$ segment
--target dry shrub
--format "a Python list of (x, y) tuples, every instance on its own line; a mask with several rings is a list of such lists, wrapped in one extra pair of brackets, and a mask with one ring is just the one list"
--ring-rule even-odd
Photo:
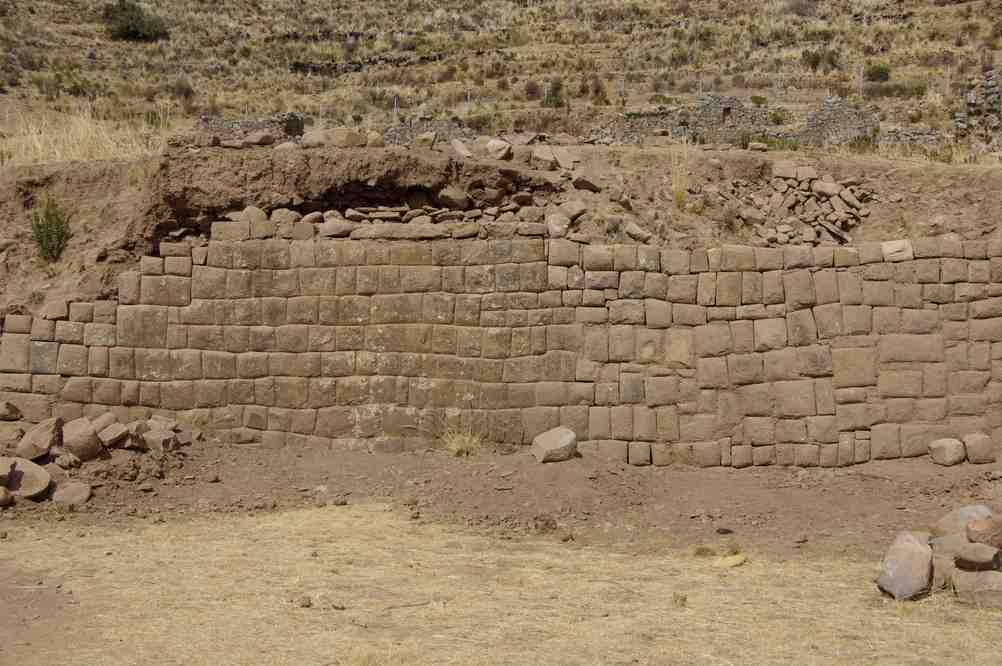
[(689, 142), (686, 138), (679, 146), (671, 150), (671, 190), (673, 200), (677, 209), (683, 210), (686, 202), (689, 184)]

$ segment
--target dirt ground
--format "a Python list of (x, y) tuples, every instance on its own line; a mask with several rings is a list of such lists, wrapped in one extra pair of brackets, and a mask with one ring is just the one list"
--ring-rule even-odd
[[(926, 459), (876, 463), (840, 470), (637, 468), (586, 458), (540, 466), (526, 452), (455, 459), (440, 451), (397, 454), (314, 450), (274, 451), (252, 446), (213, 444), (191, 449), (182, 467), (148, 493), (111, 477), (95, 489), (95, 498), (78, 513), (27, 502), (0, 514), (0, 655), (3, 664), (251, 664), (321, 664), (484, 663), (631, 664), (834, 663), (952, 664), (959, 653), (972, 664), (997, 664), (998, 614), (959, 606), (945, 593), (906, 606), (881, 598), (873, 583), (881, 553), (897, 529), (925, 527), (947, 510), (972, 501), (995, 503), (1002, 490), (1002, 465), (939, 468)], [(749, 558), (742, 567), (719, 568), (719, 558), (739, 551)]]

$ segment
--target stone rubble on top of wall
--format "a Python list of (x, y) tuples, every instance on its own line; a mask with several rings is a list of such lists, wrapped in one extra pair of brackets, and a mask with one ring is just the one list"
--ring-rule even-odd
[[(867, 461), (926, 455), (933, 440), (988, 432), (996, 446), (1002, 425), (1002, 242), (932, 238), (846, 246), (726, 247), (691, 252), (640, 245), (595, 245), (542, 237), (456, 238), (437, 231), (426, 240), (398, 240), (388, 237), (283, 239), (256, 232), (251, 220), (215, 222), (209, 243), (163, 242), (158, 257), (143, 257), (139, 271), (121, 274), (117, 302), (51, 303), (37, 316), (7, 315), (0, 345), (0, 401), (10, 401), (29, 423), (57, 416), (67, 421), (111, 410), (123, 423), (160, 415), (276, 446), (363, 446), (388, 451), (427, 446), (437, 427), (457, 417), (478, 425), (486, 441), (528, 445), (539, 434), (563, 424), (576, 434), (580, 452), (639, 464), (843, 466)], [(367, 227), (442, 229), (410, 223)]]

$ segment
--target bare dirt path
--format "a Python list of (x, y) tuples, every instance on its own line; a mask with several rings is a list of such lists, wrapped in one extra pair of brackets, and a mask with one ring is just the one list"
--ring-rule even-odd
[(662, 548), (645, 553), (530, 538), (501, 540), (452, 527), (410, 520), (382, 504), (283, 511), (253, 516), (211, 516), (151, 525), (137, 519), (83, 527), (70, 520), (44, 525), (10, 524), (0, 548), (0, 598), (6, 601), (0, 636), (4, 664), (124, 665), (143, 664), (605, 664), (844, 664), (931, 664), (942, 663), (997, 664), (998, 613), (962, 608), (944, 594), (907, 606), (881, 599), (871, 582), (875, 562), (850, 557), (807, 555), (782, 561), (751, 549), (746, 565), (719, 569), (716, 558)]

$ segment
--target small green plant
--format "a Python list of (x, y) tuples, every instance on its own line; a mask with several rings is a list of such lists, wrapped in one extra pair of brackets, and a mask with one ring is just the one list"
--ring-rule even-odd
[(890, 80), (891, 74), (890, 66), (885, 63), (869, 63), (864, 70), (864, 77), (867, 81), (874, 82), (885, 82)]
[(753, 104), (757, 107), (761, 107), (765, 106), (767, 102), (767, 98), (763, 96), (759, 95), (752, 95), (750, 99)]
[(67, 243), (69, 236), (69, 230), (64, 213), (56, 201), (46, 193), (41, 199), (40, 205), (32, 213), (31, 225), (33, 238), (43, 259), (51, 263), (58, 261)]
[(117, 0), (113, 3), (105, 5), (102, 17), (111, 38), (132, 41), (151, 42), (169, 38), (169, 32), (163, 19), (146, 11), (143, 7), (133, 0)]

